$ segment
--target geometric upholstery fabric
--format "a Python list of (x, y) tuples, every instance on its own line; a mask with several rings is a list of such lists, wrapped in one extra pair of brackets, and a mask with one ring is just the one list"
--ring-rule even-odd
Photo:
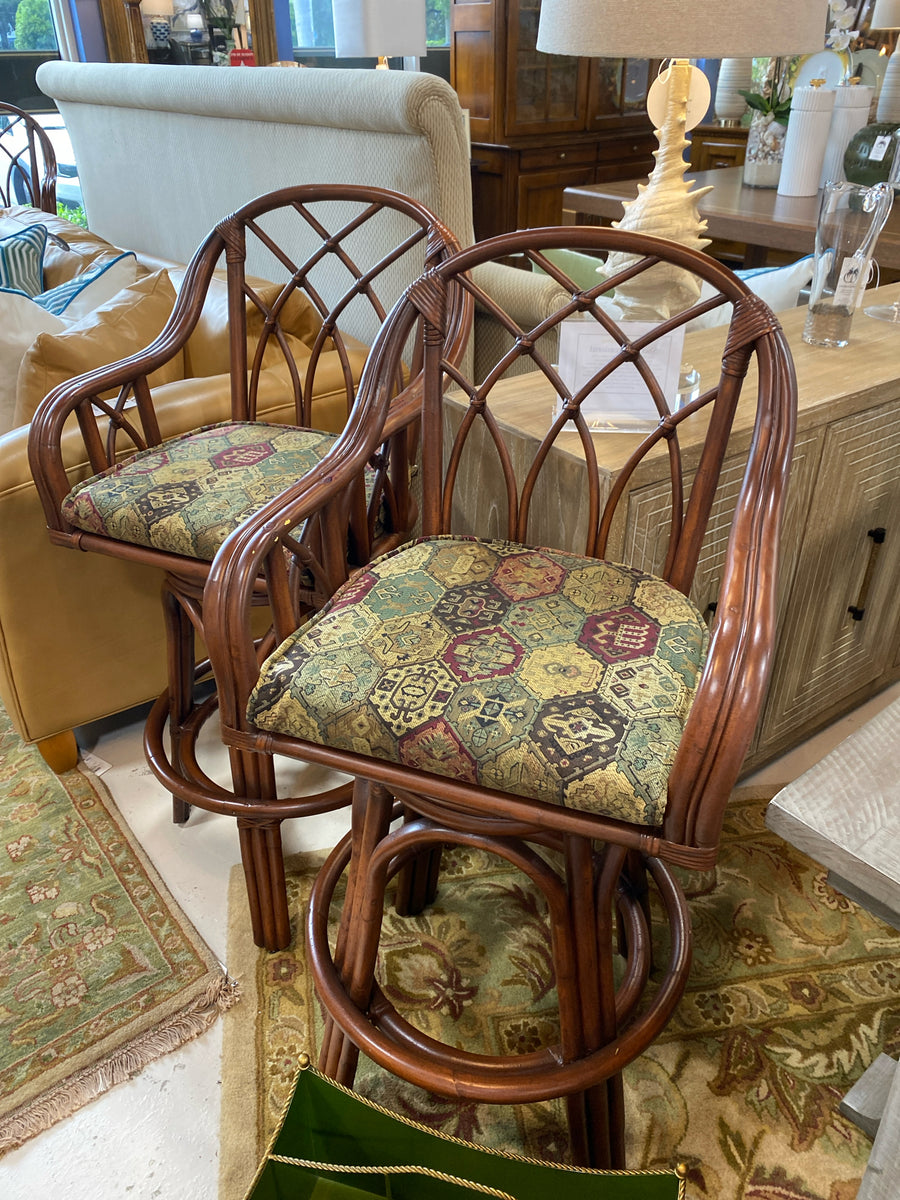
[(142, 545), (200, 560), (211, 561), (228, 535), (267, 501), (304, 476), (324, 456), (337, 439), (334, 434), (258, 422), (223, 422), (196, 430), (140, 452), (73, 488), (62, 505), (63, 514), (75, 527), (132, 544)]
[(608, 561), (507, 542), (443, 536), (419, 539), (381, 557), (339, 589), (326, 607), (268, 657), (248, 705), (248, 718), (257, 727), (537, 800), (650, 826), (661, 824), (667, 799), (667, 781), (706, 655), (708, 628), (690, 600), (661, 579)]

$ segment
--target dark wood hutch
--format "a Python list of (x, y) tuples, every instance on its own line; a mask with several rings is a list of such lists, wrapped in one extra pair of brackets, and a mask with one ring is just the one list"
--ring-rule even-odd
[(451, 0), (451, 81), (471, 121), (474, 217), (475, 235), (480, 239), (510, 230), (559, 223), (562, 218), (562, 195), (564, 187), (640, 176), (652, 169), (656, 140), (645, 108), (647, 88), (658, 68), (657, 61), (580, 58), (545, 54), (535, 49), (541, 0)]

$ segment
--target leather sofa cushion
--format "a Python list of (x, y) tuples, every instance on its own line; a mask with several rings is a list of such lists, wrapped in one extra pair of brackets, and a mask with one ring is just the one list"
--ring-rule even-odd
[(38, 335), (45, 333), (56, 333), (66, 328), (65, 321), (36, 304), (29, 297), (13, 293), (5, 293), (0, 300), (0, 386), (0, 435), (16, 426), (16, 398), (17, 376), (23, 357)]
[[(174, 305), (175, 290), (166, 272), (160, 271), (137, 281), (119, 292), (108, 302), (60, 332), (39, 334), (23, 357), (17, 381), (16, 425), (29, 422), (41, 401), (57, 385), (75, 376), (122, 359), (144, 348), (160, 333)], [(149, 378), (151, 387), (184, 377), (183, 356), (180, 352)]]
[[(198, 322), (185, 347), (184, 375), (197, 378), (222, 374), (230, 369), (228, 337), (221, 337), (221, 331), (228, 329), (228, 298), (226, 281), (217, 275), (210, 282)], [(295, 292), (280, 311), (281, 327), (291, 338), (291, 347), (299, 363), (309, 356), (298, 343), (311, 347), (321, 324), (319, 315), (309, 300), (302, 294)], [(254, 304), (248, 303), (248, 347), (254, 348), (262, 331), (263, 317)], [(259, 281), (256, 290), (265, 305), (274, 304), (280, 290), (279, 285)], [(276, 347), (266, 351), (266, 366), (275, 366), (284, 359)], [(180, 287), (183, 271), (171, 270), (170, 274), (176, 287)]]

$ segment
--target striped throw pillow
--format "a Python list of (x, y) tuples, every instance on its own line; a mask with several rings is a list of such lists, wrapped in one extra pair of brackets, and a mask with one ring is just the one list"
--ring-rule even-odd
[(48, 233), (44, 225), (34, 225), (22, 231), (0, 239), (0, 287), (18, 291), (32, 297), (39, 295), (43, 290), (43, 259)]

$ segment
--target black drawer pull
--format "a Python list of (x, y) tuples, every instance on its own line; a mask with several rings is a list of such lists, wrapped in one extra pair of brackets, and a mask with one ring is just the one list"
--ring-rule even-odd
[(861, 621), (865, 613), (869, 590), (879, 554), (886, 537), (886, 530), (881, 526), (867, 531), (867, 535), (872, 541), (868, 560), (861, 585), (856, 605), (849, 605), (848, 610), (854, 621)]

